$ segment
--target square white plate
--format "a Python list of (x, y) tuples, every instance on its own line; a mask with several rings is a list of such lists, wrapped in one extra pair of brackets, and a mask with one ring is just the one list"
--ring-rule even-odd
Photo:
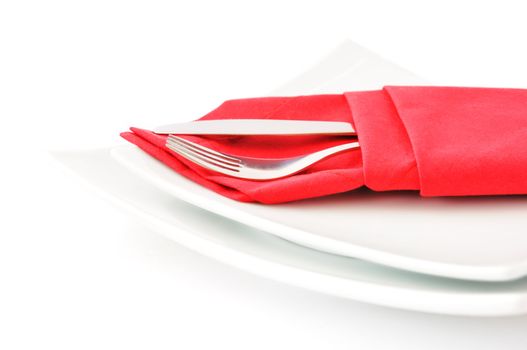
[[(283, 231), (283, 223), (267, 211), (271, 206), (246, 205), (223, 198), (168, 170), (165, 166), (131, 146), (108, 149), (56, 153), (55, 157), (100, 194), (143, 221), (154, 230), (191, 249), (217, 260), (270, 279), (328, 294), (381, 305), (420, 311), (458, 315), (485, 316), (501, 316), (527, 313), (527, 279), (498, 283), (474, 282), (429, 276), (381, 266), (361, 260), (325, 253), (294, 244), (269, 233), (291, 232), (290, 227)], [(428, 245), (429, 232), (419, 231), (409, 236), (391, 229), (387, 231), (376, 231), (396, 222), (396, 228), (407, 222), (422, 226), (426, 223), (415, 221), (415, 213), (402, 207), (409, 205), (417, 211), (430, 211), (429, 207), (415, 208), (415, 196), (409, 198), (395, 194), (378, 197), (365, 193), (343, 195), (319, 199), (320, 204), (341, 207), (341, 212), (356, 217), (369, 213), (374, 220), (371, 232), (356, 235), (354, 229), (347, 232), (353, 237), (362, 237), (366, 242), (356, 241), (357, 250), (377, 256), (394, 256), (388, 253), (396, 248), (403, 254), (394, 258), (408, 259), (405, 252), (415, 253), (416, 242), (426, 246), (425, 252), (432, 249)], [(407, 77), (409, 83), (418, 83), (419, 79), (387, 62), (363, 48), (349, 42), (344, 44), (307, 74), (278, 90), (277, 94), (296, 94), (294, 86), (316, 87), (327, 80), (327, 90), (343, 91), (352, 77), (357, 76), (350, 84), (363, 80), (359, 85), (368, 84), (367, 73), (374, 76), (375, 71), (393, 72), (391, 85)], [(497, 237), (494, 247), (507, 246), (492, 230), (488, 235), (471, 235), (474, 239), (487, 241), (482, 250), (488, 248), (493, 241), (488, 236)], [(313, 206), (307, 201), (279, 207), (286, 212), (301, 215), (302, 207)], [(516, 203), (498, 199), (497, 203), (489, 204), (489, 211), (498, 213)], [(224, 217), (241, 213), (241, 220), (252, 226), (262, 225), (265, 230), (257, 230)], [(444, 242), (438, 251), (444, 251), (446, 245), (454, 248), (454, 257), (466, 248), (453, 243)], [(110, 155), (110, 151), (124, 163), (130, 162), (138, 176), (118, 163)], [(448, 219), (453, 221), (452, 226), (461, 220), (462, 214), (449, 213)], [(317, 234), (295, 230), (291, 231), (302, 233), (304, 237), (319, 239)], [(443, 266), (425, 256), (425, 265), (431, 261), (432, 266)], [(321, 235), (322, 239), (339, 243), (338, 239)], [(324, 88), (317, 90), (310, 88), (310, 93), (325, 92)], [(322, 233), (331, 231), (319, 228), (324, 225), (320, 222), (317, 226)], [(422, 263), (420, 259), (410, 258), (409, 262)], [(421, 220), (427, 215), (416, 213)], [(371, 83), (373, 88), (383, 80)], [(360, 74), (354, 71), (360, 66)], [(435, 205), (442, 207), (441, 200)], [(514, 211), (513, 218), (518, 219)]]
[[(219, 261), (269, 279), (331, 295), (379, 305), (426, 312), (457, 315), (484, 316), (507, 316), (527, 313), (527, 279), (501, 283), (474, 282), (428, 276), (390, 268), (360, 260), (325, 253), (298, 245), (279, 238), (264, 231), (249, 227), (189, 204), (174, 197), (172, 193), (157, 188), (118, 163), (110, 155), (110, 149), (54, 153), (55, 158), (101, 195), (143, 222), (150, 228), (184, 246)], [(147, 157), (151, 162), (156, 161)]]
[[(308, 247), (331, 253), (358, 258), (385, 265), (422, 273), (454, 278), (489, 281), (507, 281), (527, 275), (527, 196), (463, 198), (421, 198), (415, 193), (375, 193), (360, 191), (330, 197), (272, 206), (242, 203), (227, 199), (189, 181), (130, 145), (115, 149), (111, 153), (122, 164), (154, 185), (180, 199), (215, 213)], [(386, 84), (421, 84), (423, 80), (357, 45), (348, 42), (343, 44), (311, 70), (274, 91), (273, 95), (288, 95), (314, 93), (331, 93), (362, 89), (379, 88)]]
[(447, 277), (475, 280), (502, 281), (519, 278), (527, 273), (527, 201), (525, 197), (464, 198), (421, 198), (415, 193), (375, 193), (360, 190), (345, 194), (278, 205), (266, 205), (236, 202), (212, 192), (181, 176), (134, 146), (123, 146), (112, 149), (112, 156), (132, 172), (140, 176), (152, 185), (177, 198), (214, 213), (275, 235), (301, 245), (329, 253), (358, 258), (411, 271)]

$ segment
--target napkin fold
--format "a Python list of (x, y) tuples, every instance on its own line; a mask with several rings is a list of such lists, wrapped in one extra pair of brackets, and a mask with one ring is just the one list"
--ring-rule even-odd
[[(364, 186), (376, 191), (407, 190), (419, 190), (422, 196), (458, 196), (516, 194), (527, 194), (527, 90), (519, 89), (402, 86), (386, 86), (382, 90), (351, 92), (342, 94), (287, 97), (271, 97), (229, 100), (200, 119), (282, 119), (344, 121), (354, 124), (361, 147), (331, 156), (292, 176), (268, 181), (256, 181), (234, 178), (201, 168), (165, 147), (166, 135), (159, 135), (144, 129), (132, 128), (121, 136), (184, 176), (216, 192), (235, 200), (273, 204), (345, 192)], [(277, 158), (301, 155), (350, 141), (346, 136), (183, 136), (189, 140), (223, 152), (245, 156)]]

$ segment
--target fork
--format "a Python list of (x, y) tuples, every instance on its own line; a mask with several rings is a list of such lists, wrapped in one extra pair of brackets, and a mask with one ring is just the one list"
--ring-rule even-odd
[(276, 159), (245, 157), (232, 155), (217, 151), (195, 143), (174, 135), (169, 135), (166, 142), (166, 147), (183, 157), (194, 163), (199, 165), (204, 168), (233, 177), (254, 180), (269, 180), (283, 177), (294, 174), (323, 159), (332, 155), (348, 150), (359, 148), (359, 143), (356, 141), (331, 147), (309, 154), (297, 157)]

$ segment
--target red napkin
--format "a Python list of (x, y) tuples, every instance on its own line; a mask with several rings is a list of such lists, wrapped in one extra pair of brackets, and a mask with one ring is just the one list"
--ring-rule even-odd
[[(233, 178), (204, 169), (179, 156), (165, 147), (166, 135), (158, 135), (146, 130), (134, 128), (120, 135), (179, 173), (210, 189), (235, 200), (251, 202), (278, 203), (339, 193), (365, 186), (376, 191), (403, 190), (420, 190), (421, 196), (449, 196), (515, 194), (527, 194), (527, 90), (517, 89), (388, 86), (381, 90), (328, 95), (243, 99), (227, 101), (201, 119), (284, 119), (342, 121), (354, 123), (361, 148), (334, 155), (293, 176), (269, 181), (255, 181)], [(261, 157), (286, 157), (304, 154), (349, 141), (349, 136), (236, 136), (206, 137), (184, 136), (190, 140), (220, 151), (234, 154)]]

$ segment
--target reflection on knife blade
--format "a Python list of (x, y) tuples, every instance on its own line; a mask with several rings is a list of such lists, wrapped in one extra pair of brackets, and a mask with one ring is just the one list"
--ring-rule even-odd
[(248, 119), (224, 119), (222, 120), (210, 120), (171, 124), (157, 127), (153, 131), (158, 134), (216, 135), (297, 135), (320, 134), (351, 135), (357, 134), (351, 123), (341, 122), (315, 121), (293, 120)]

